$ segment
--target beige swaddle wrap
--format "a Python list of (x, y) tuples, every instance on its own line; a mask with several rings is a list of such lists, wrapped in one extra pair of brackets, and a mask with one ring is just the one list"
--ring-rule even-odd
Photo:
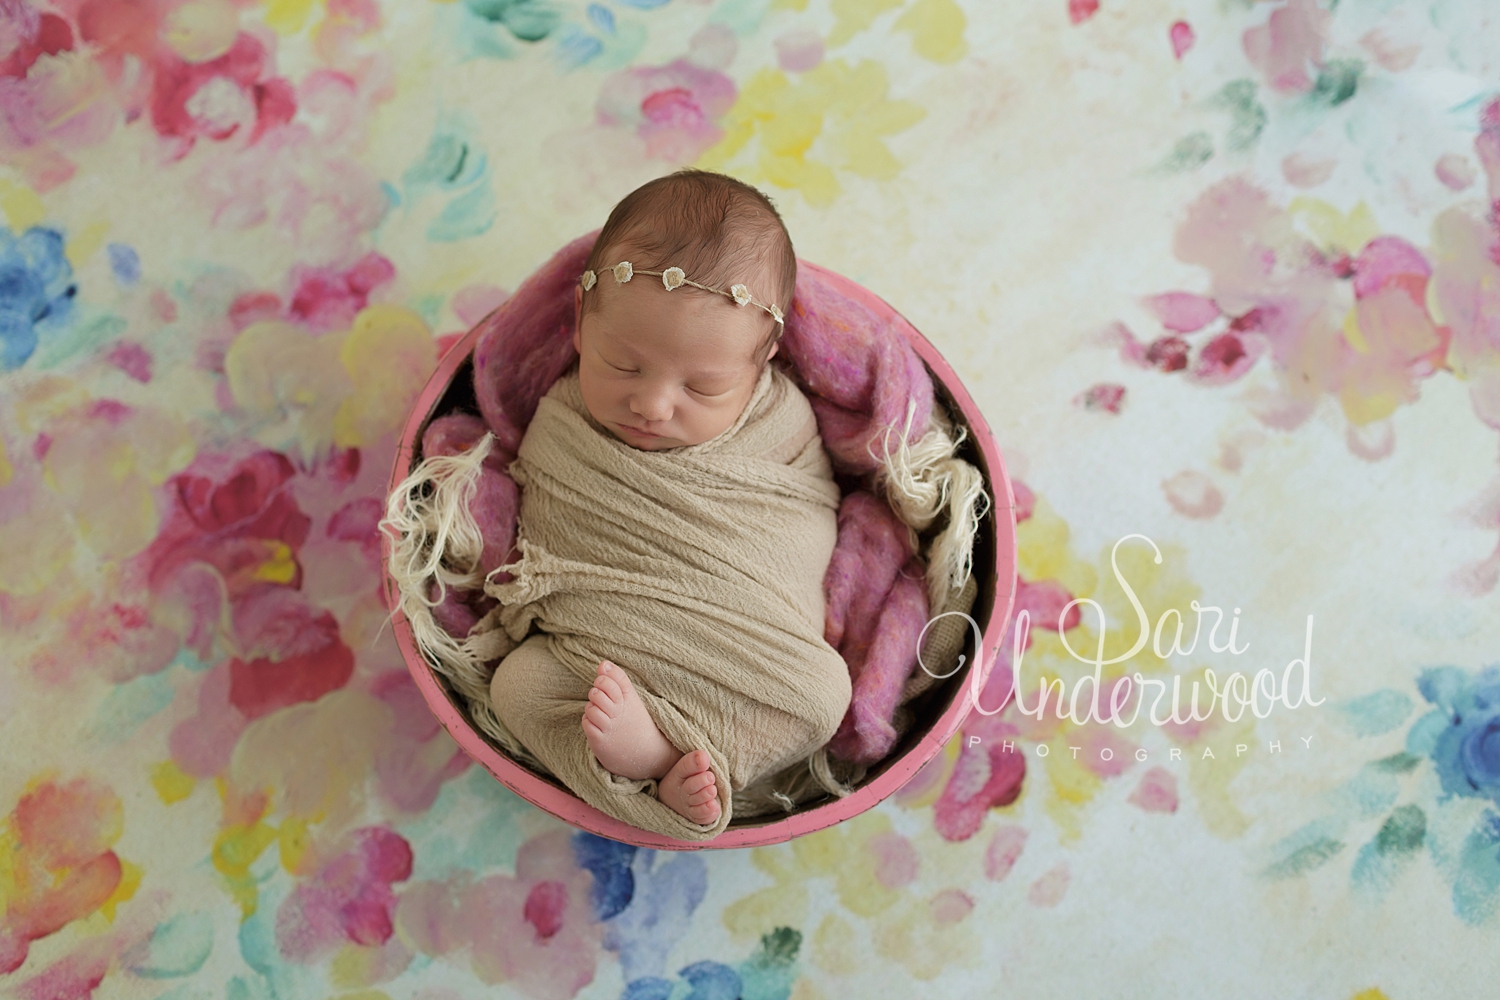
[[(731, 792), (810, 755), (832, 737), (850, 704), (851, 684), (846, 662), (824, 639), (824, 576), (836, 543), (840, 493), (809, 402), (789, 377), (768, 364), (739, 420), (710, 442), (663, 451), (641, 451), (614, 437), (588, 413), (581, 397), (576, 366), (556, 382), (539, 404), (509, 472), (523, 491), (517, 533), (521, 559), (503, 568), (516, 579), (485, 587), (501, 604), (478, 629), (502, 627), (511, 642), (491, 687), (496, 715), (570, 790), (603, 812), (642, 829), (686, 840), (704, 840), (719, 834), (731, 819)], [(722, 812), (714, 825), (696, 825), (655, 799), (656, 782), (622, 779), (604, 770), (587, 746), (580, 724), (588, 692), (603, 658), (624, 668), (661, 732), (681, 751), (709, 751)]]

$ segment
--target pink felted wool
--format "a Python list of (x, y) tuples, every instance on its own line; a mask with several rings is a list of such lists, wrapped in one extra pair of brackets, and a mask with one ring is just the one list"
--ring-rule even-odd
[[(900, 326), (900, 317), (884, 321), (804, 269), (800, 273), (777, 360), (808, 396), (835, 471), (870, 486), (884, 454), (897, 448), (901, 432), (912, 445), (927, 432), (935, 398), (931, 377)], [(828, 748), (830, 755), (855, 763), (872, 764), (887, 756), (898, 736), (891, 723), (905, 683), (915, 669), (917, 644), (929, 615), (924, 560), (911, 550), (911, 532), (887, 503), (865, 488), (847, 492), (840, 507), (838, 541), (823, 585), (828, 599), (825, 638), (848, 664), (854, 693), (846, 716)], [(573, 363), (574, 291), (598, 232), (568, 243), (482, 323), (473, 359), (475, 395), (485, 424), (496, 439), (482, 478), (501, 477), (512, 491), (516, 488), (506, 473), (541, 398)], [(501, 501), (493, 483), (481, 489), (487, 510), (473, 510), (484, 535), (487, 564), (492, 545), (509, 547), (515, 533), (515, 510)], [(430, 439), (435, 454), (456, 454), (478, 437), (474, 423), (450, 423), (424, 436), (424, 452)], [(438, 620), (461, 627), (470, 617), (456, 606)]]
[(840, 507), (838, 541), (825, 578), (826, 608), (825, 639), (841, 653), (851, 672), (852, 696), (849, 710), (827, 749), (832, 756), (855, 763), (872, 764), (887, 756), (898, 735), (891, 722), (914, 661), (917, 640), (929, 616), (924, 563), (910, 548), (909, 531), (886, 504), (863, 490), (846, 495)]

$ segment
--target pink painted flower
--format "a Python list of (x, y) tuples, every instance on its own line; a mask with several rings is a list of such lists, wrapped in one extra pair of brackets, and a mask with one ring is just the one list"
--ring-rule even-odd
[(306, 538), (312, 522), (301, 510), (287, 485), (296, 472), (290, 461), (281, 453), (263, 450), (237, 460), (224, 454), (203, 454), (169, 484), (173, 495), (173, 507), (155, 541), (140, 557), (153, 587), (162, 587), (179, 568), (195, 562), (210, 565), (219, 572), (231, 598), (255, 586), (267, 571), (266, 563), (280, 559), (284, 564), (278, 581), (294, 588), (300, 585), (301, 569), (294, 556)]
[(0, 976), (15, 971), (25, 962), (31, 942), (50, 935), (98, 910), (115, 891), (122, 877), (121, 861), (111, 849), (122, 833), (123, 819), (122, 803), (111, 789), (85, 777), (62, 784), (48, 778), (26, 793), (0, 827), (0, 835), (8, 841), (6, 906), (0, 916)]
[(731, 108), (737, 93), (733, 81), (723, 74), (680, 59), (663, 66), (630, 68), (616, 73), (603, 86), (597, 112), (601, 124), (631, 126), (645, 142), (647, 157), (677, 163), (692, 163), (723, 137), (723, 131), (715, 122)]
[(352, 846), (325, 863), (313, 877), (300, 883), (277, 910), (276, 937), (280, 953), (289, 961), (311, 965), (348, 944), (369, 947), (385, 943), (393, 934), (396, 899), (392, 885), (410, 878), (413, 858), (410, 846), (400, 835), (383, 827), (366, 827), (351, 833)]
[(1008, 750), (1004, 741), (991, 738), (974, 745), (963, 744), (953, 772), (934, 806), (934, 827), (941, 836), (950, 841), (966, 840), (979, 830), (989, 809), (1010, 804), (1019, 796), (1026, 773), (1025, 756), (1013, 744)]
[(368, 235), (389, 206), (379, 180), (360, 159), (361, 124), (382, 96), (379, 78), (357, 81), (344, 73), (322, 70), (309, 74), (296, 89), (295, 107), (307, 109), (307, 115), (265, 133), (249, 147), (214, 146), (207, 150), (188, 186), (210, 209), (214, 224), (246, 229), (269, 222), (298, 250), (299, 260), (339, 272), (367, 252)]
[(477, 883), (465, 898), (461, 911), (472, 927), (474, 972), (489, 983), (504, 981), (538, 1000), (568, 1000), (593, 981), (603, 927), (595, 920), (589, 898), (593, 875), (577, 866), (568, 831), (556, 831), (528, 841), (517, 853), (515, 878), (492, 876)]
[(389, 739), (379, 751), (374, 768), (381, 797), (397, 810), (413, 814), (420, 813), (431, 807), (444, 783), (464, 771), (472, 761), (443, 731), (407, 670), (391, 670), (381, 675), (373, 682), (371, 692), (394, 712), (394, 726)]
[(305, 323), (316, 332), (347, 328), (359, 311), (366, 307), (371, 292), (395, 278), (395, 266), (383, 255), (372, 251), (346, 269), (294, 266), (291, 277), (295, 287), (288, 310), (292, 317)]
[[(1190, 381), (1221, 386), (1240, 379), (1267, 355), (1281, 382), (1272, 399), (1256, 402), (1258, 417), (1286, 429), (1306, 419), (1319, 395), (1335, 396), (1352, 425), (1363, 426), (1388, 416), (1395, 408), (1416, 398), (1418, 381), (1444, 366), (1449, 333), (1427, 313), (1426, 292), (1432, 268), (1421, 251), (1397, 237), (1381, 235), (1360, 248), (1326, 248), (1286, 234), (1295, 232), (1288, 210), (1272, 203), (1267, 193), (1242, 178), (1230, 178), (1209, 188), (1190, 207), (1174, 241), (1178, 259), (1207, 269), (1211, 286), (1202, 298), (1173, 292), (1149, 300), (1169, 331), (1200, 331), (1208, 337), (1191, 345), (1165, 338), (1146, 349), (1119, 323), (1110, 332), (1131, 364), (1149, 364), (1168, 371), (1184, 366)], [(1221, 312), (1228, 322), (1220, 326), (1210, 312)]]
[(29, 40), (25, 35), (4, 63), (12, 72), (0, 74), (0, 101), (4, 125), (0, 129), (0, 157), (24, 173), (28, 184), (42, 193), (71, 178), (77, 168), (68, 154), (101, 143), (112, 134), (121, 111), (107, 77), (96, 60), (62, 45), (62, 32), (52, 15), (46, 15)]
[(262, 42), (252, 35), (241, 33), (225, 54), (202, 63), (186, 63), (169, 50), (158, 59), (151, 103), (152, 123), (161, 136), (178, 139), (177, 157), (185, 156), (199, 137), (221, 142), (242, 129), (252, 145), (268, 128), (289, 122), (296, 110), (295, 94), (289, 80), (268, 76), (268, 53)]
[(302, 594), (283, 586), (263, 585), (243, 596), (234, 606), (234, 626), (241, 654), (229, 660), (230, 702), (250, 720), (289, 705), (317, 699), (344, 686), (353, 674), (354, 652), (342, 641), (338, 622), (330, 612), (310, 607)]
[(1273, 11), (1264, 25), (1246, 30), (1241, 41), (1248, 60), (1260, 69), (1267, 82), (1273, 89), (1285, 92), (1309, 91), (1314, 84), (1307, 67), (1321, 63), (1332, 13), (1321, 8), (1315, 0), (1289, 0), (1286, 4)]
[(6, 56), (0, 60), (0, 75), (23, 79), (40, 56), (74, 49), (73, 30), (66, 20), (52, 12), (39, 12), (29, 4), (15, 0), (0, 4), (0, 44), (8, 43), (12, 46)]
[(1127, 800), (1144, 811), (1171, 813), (1175, 812), (1179, 805), (1176, 779), (1169, 771), (1161, 767), (1153, 767), (1143, 775), (1137, 787)]

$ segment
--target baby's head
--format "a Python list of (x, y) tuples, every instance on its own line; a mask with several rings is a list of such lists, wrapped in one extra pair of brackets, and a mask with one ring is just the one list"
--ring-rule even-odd
[[(796, 281), (796, 257), (784, 225), (771, 201), (753, 187), (721, 174), (685, 169), (641, 186), (617, 204), (597, 239), (575, 296), (581, 394), (589, 412), (617, 438), (642, 450), (660, 450), (698, 444), (718, 436), (740, 417), (769, 359), (777, 353), (783, 325), (775, 316), (789, 312)], [(679, 267), (686, 281), (669, 290), (662, 277), (640, 274), (644, 271), (666, 272)], [(728, 294), (697, 288), (695, 284), (727, 292), (741, 285), (754, 300), (742, 305)], [(610, 268), (628, 260), (634, 275), (621, 282)]]

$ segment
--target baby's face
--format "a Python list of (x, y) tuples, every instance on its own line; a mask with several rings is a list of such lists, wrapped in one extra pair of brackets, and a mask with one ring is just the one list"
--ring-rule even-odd
[[(574, 343), (580, 354), (580, 391), (590, 414), (620, 440), (642, 450), (661, 450), (703, 443), (719, 435), (737, 420), (753, 393), (760, 373), (751, 355), (772, 320), (762, 309), (738, 306), (726, 297), (685, 286), (668, 291), (657, 277), (639, 274), (621, 286), (606, 271), (587, 295), (600, 297), (575, 330)], [(575, 289), (575, 301), (581, 311), (582, 287)]]

